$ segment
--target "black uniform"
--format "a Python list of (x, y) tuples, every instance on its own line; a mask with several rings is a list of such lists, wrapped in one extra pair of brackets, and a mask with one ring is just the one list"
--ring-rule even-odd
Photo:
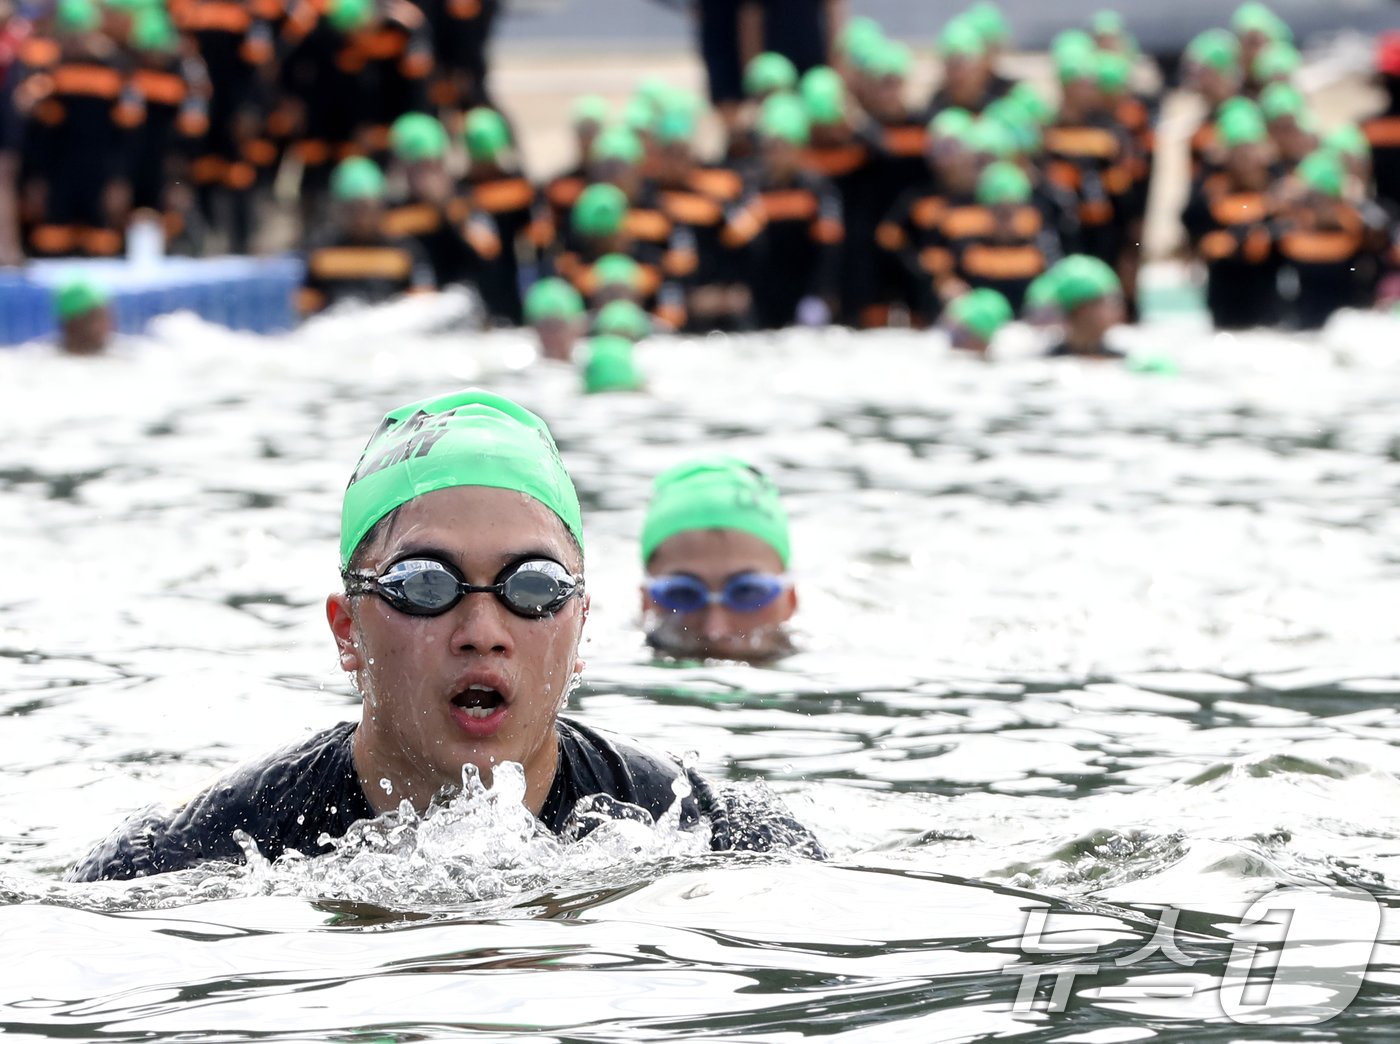
[[(325, 854), (333, 848), (320, 837), (341, 838), (355, 822), (376, 817), (362, 787), (353, 761), (352, 742), (356, 724), (347, 722), (235, 769), (175, 811), (151, 806), (128, 819), (69, 872), (70, 881), (125, 879), (175, 871), (212, 861), (242, 863), (245, 855), (233, 837), (235, 830), (251, 836), (264, 858), (275, 859), (292, 850), (308, 855)], [(555, 777), (538, 818), (553, 833), (579, 837), (593, 824), (570, 818), (578, 801), (599, 794), (643, 809), (657, 821), (676, 800), (672, 784), (683, 777), (693, 791), (681, 806), (681, 827), (693, 827), (703, 818), (710, 825), (712, 849), (761, 851), (782, 847), (820, 858), (825, 854), (813, 835), (779, 808), (770, 807), (771, 816), (740, 818), (701, 776), (673, 761), (561, 717), (557, 724), (559, 759)]]

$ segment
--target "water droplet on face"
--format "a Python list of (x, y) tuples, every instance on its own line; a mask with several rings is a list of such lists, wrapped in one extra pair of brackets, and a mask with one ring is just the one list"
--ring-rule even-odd
[(371, 656), (367, 661), (368, 666), (373, 666), (375, 663), (375, 659)]
[(393, 786), (391, 780), (387, 778), (381, 778), (379, 781), (379, 785), (386, 795), (392, 795), (393, 791)]

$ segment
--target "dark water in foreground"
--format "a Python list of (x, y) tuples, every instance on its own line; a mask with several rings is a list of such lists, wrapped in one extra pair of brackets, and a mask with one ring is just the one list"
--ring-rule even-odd
[[(176, 317), (123, 358), (84, 364), (26, 352), (0, 356), (0, 814), (0, 1033), (102, 1040), (789, 1040), (888, 1041), (1381, 1040), (1398, 1036), (1400, 845), (1395, 636), (1400, 467), (1400, 325), (1346, 316), (1320, 339), (1210, 339), (1184, 328), (1140, 331), (1145, 346), (1180, 358), (1176, 379), (1012, 358), (990, 367), (948, 357), (932, 338), (831, 334), (647, 346), (648, 396), (578, 398), (572, 373), (533, 365), (523, 340), (432, 335), (444, 302), (415, 304), (319, 325), (283, 342), (246, 341)], [(704, 772), (774, 788), (837, 854), (832, 864), (707, 854), (687, 835), (622, 826), (569, 847), (524, 832), (507, 788), (455, 805), (382, 850), (346, 850), (319, 861), (197, 871), (129, 885), (66, 886), (60, 871), (130, 808), (188, 792), (221, 767), (358, 712), (320, 619), (333, 580), (339, 492), (368, 431), (387, 406), (469, 382), (517, 396), (551, 420), (585, 500), (593, 610), (574, 715), (696, 758)], [(640, 650), (634, 543), (650, 475), (701, 446), (748, 454), (775, 472), (793, 512), (802, 652), (773, 669), (655, 664)]]

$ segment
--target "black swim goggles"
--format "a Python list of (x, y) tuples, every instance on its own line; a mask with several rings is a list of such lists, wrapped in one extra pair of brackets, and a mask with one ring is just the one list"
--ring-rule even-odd
[(755, 572), (741, 572), (728, 577), (719, 591), (713, 591), (699, 578), (689, 574), (672, 574), (652, 578), (647, 584), (647, 592), (654, 603), (663, 609), (678, 613), (691, 613), (700, 611), (712, 605), (721, 605), (732, 612), (745, 613), (758, 611), (772, 604), (792, 584), (787, 576)]
[(583, 577), (570, 574), (560, 563), (544, 558), (527, 558), (508, 565), (497, 574), (495, 582), (489, 585), (470, 585), (455, 568), (439, 560), (430, 558), (408, 558), (395, 563), (378, 575), (342, 572), (347, 595), (372, 594), (378, 596), (399, 612), (415, 616), (439, 616), (456, 606), (466, 594), (491, 593), (510, 611), (521, 617), (537, 619), (549, 616), (560, 610), (569, 599), (583, 592)]

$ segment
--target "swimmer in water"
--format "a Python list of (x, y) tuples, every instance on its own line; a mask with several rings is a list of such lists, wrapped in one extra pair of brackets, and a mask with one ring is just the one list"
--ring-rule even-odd
[(108, 292), (90, 280), (79, 276), (68, 279), (57, 288), (54, 300), (54, 313), (59, 326), (59, 345), (64, 354), (82, 356), (100, 355), (109, 347), (112, 330), (112, 316)]
[(780, 847), (821, 858), (818, 841), (775, 802), (755, 815), (746, 794), (742, 811), (700, 775), (668, 757), (559, 715), (583, 666), (578, 649), (588, 609), (579, 500), (544, 421), (508, 399), (475, 389), (407, 405), (386, 415), (361, 456), (343, 500), (340, 553), (343, 587), (326, 599), (326, 613), (342, 669), (351, 675), (363, 702), (359, 720), (341, 723), (232, 770), (176, 809), (148, 808), (129, 819), (70, 871), (70, 880), (123, 879), (184, 869), (208, 861), (243, 862), (235, 830), (248, 834), (266, 859), (294, 850), (310, 855), (323, 853), (356, 822), (396, 809), (403, 800), (422, 812), (439, 792), (459, 787), (469, 765), (490, 785), (495, 766), (508, 761), (524, 766), (526, 807), (553, 833), (578, 837), (596, 820), (571, 817), (580, 799), (602, 794), (621, 815), (661, 817), (676, 799), (673, 783), (690, 789), (681, 806), (682, 827), (707, 826), (712, 849), (762, 850)]
[(641, 591), (643, 618), (649, 644), (661, 652), (680, 657), (715, 658), (763, 662), (785, 655), (793, 649), (785, 626), (797, 608), (797, 595), (787, 571), (791, 551), (787, 518), (774, 482), (747, 463), (731, 456), (695, 460), (672, 467), (657, 477), (643, 525), (641, 552), (646, 575)]

